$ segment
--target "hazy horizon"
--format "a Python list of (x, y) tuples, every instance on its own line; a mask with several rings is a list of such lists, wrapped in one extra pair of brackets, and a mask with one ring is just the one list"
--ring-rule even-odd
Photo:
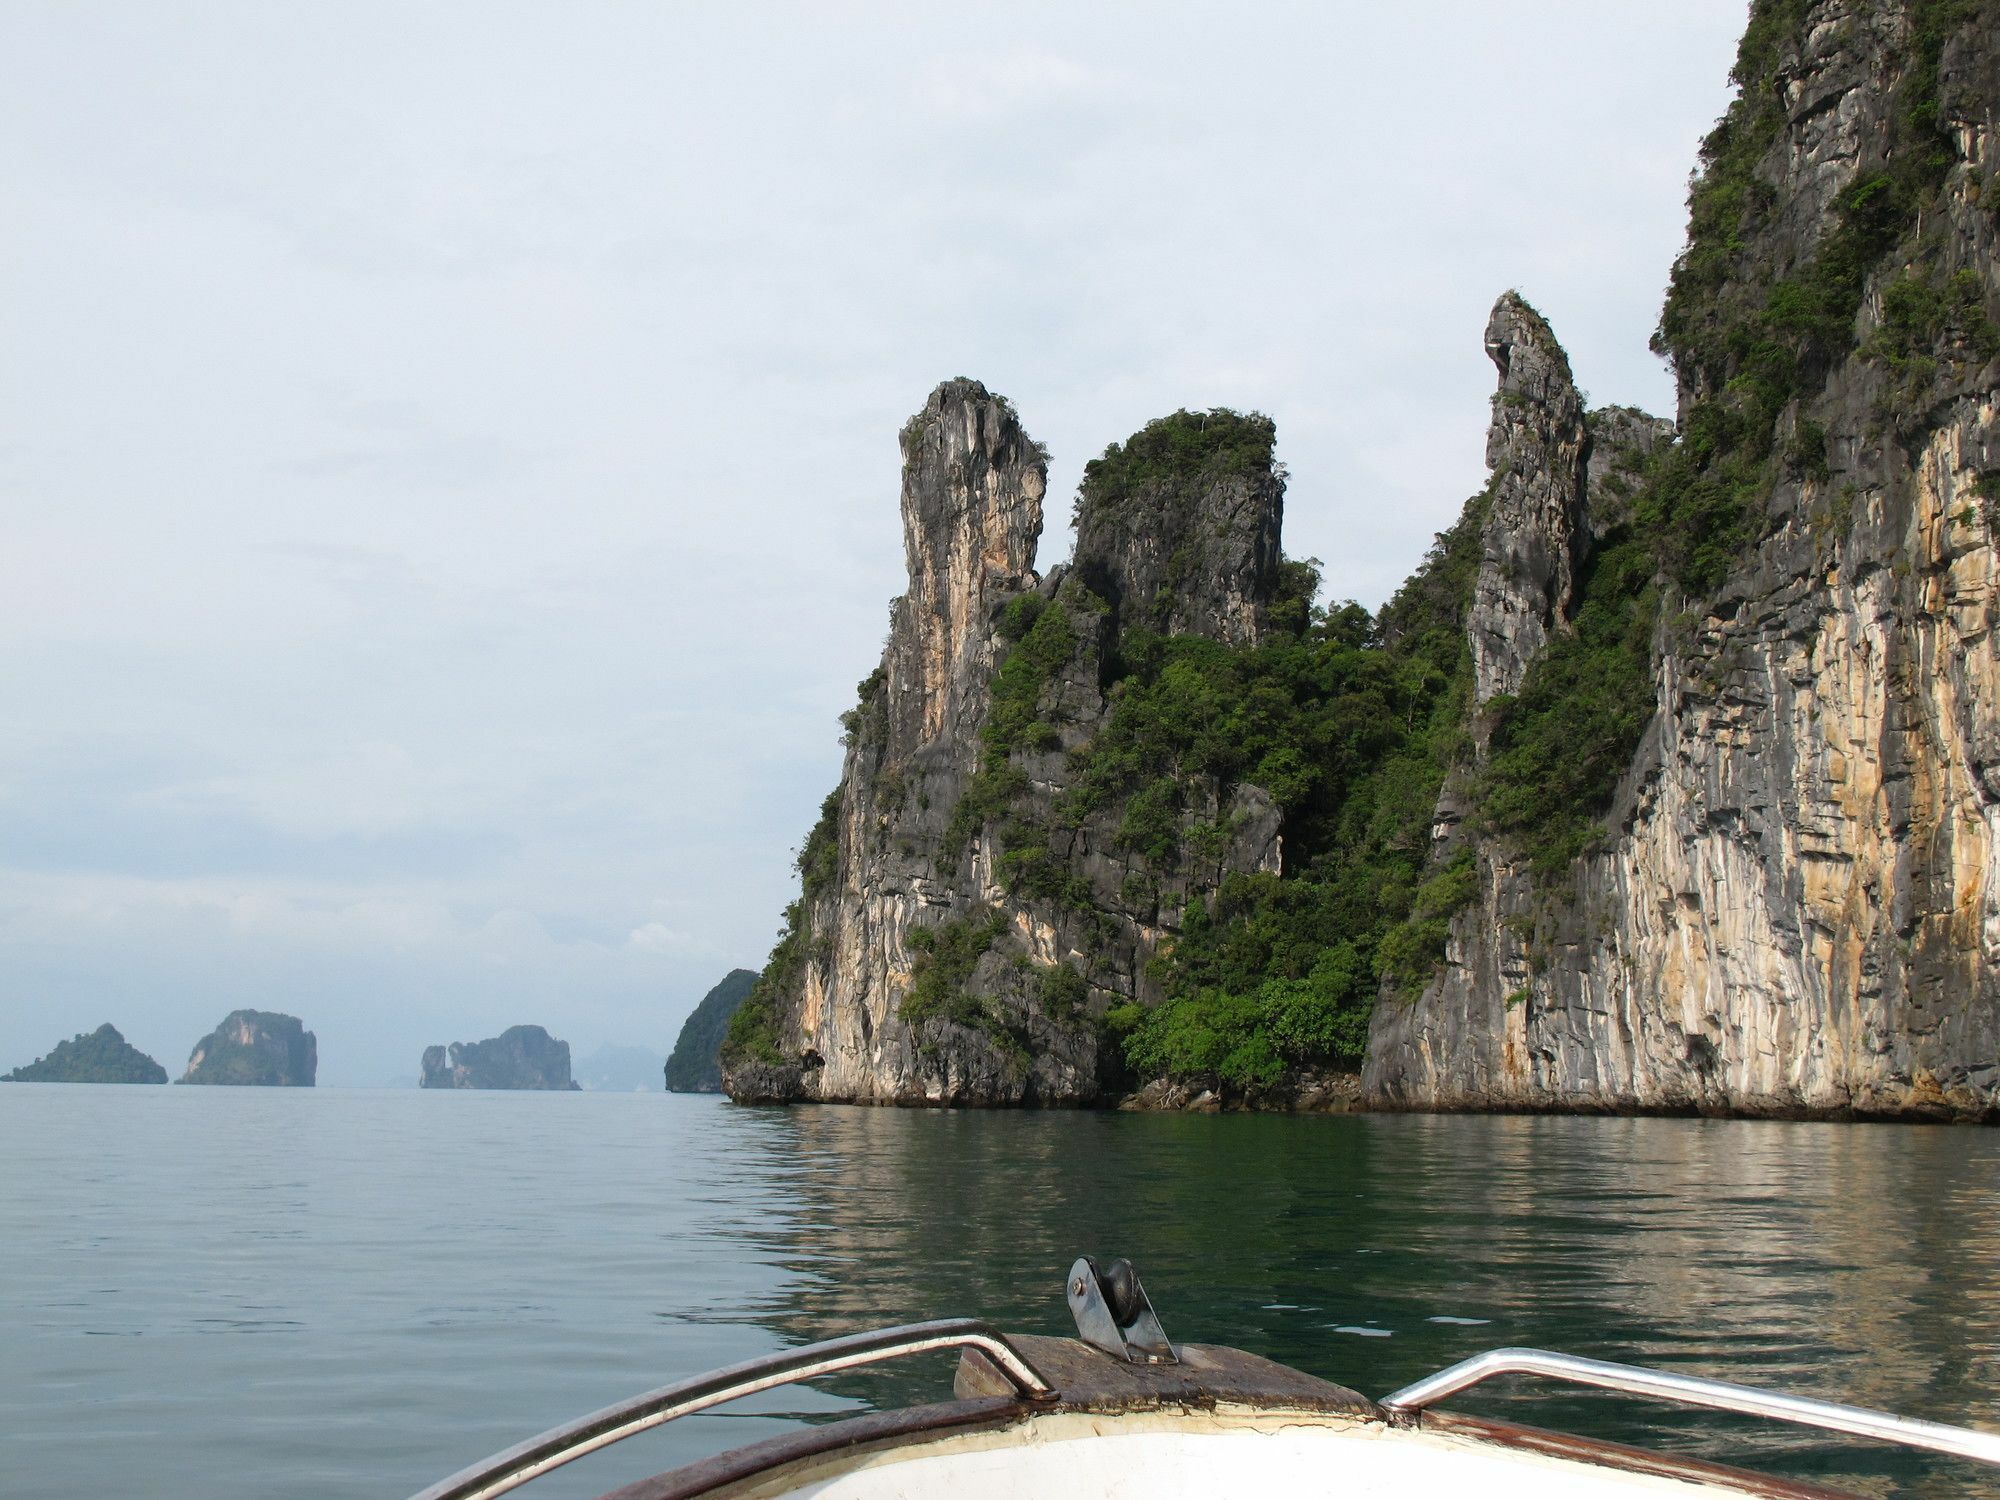
[(0, 1072), (107, 1020), (177, 1075), (196, 1039), (242, 1005), (295, 1013), (316, 1033), (326, 1083), (369, 1085), (414, 1074), (422, 1047), (541, 1023), (583, 1057), (608, 1042), (668, 1051), (685, 1013), (732, 967), (759, 968), (794, 887), (790, 856), (839, 773), (838, 716), (879, 656), (888, 599), (902, 590), (896, 431), (940, 379), (969, 374), (1008, 396), (1054, 457), (1042, 567), (1067, 554), (1068, 499), (1085, 460), (1163, 412), (1223, 405), (1272, 414), (1288, 469), (1287, 552), (1324, 559), (1328, 596), (1379, 605), (1481, 483), (1491, 371), (1480, 338), (1494, 296), (1516, 286), (1549, 317), (1593, 399), (1671, 411), (1671, 378), (1648, 348), (1700, 139), (1725, 106), (1742, 0), (1610, 12), (1580, 3), (1369, 8), (1020, 5), (1005, 15), (922, 6), (29, 3), (0, 11), (0, 310), (0, 681), (12, 706), (0, 763)]

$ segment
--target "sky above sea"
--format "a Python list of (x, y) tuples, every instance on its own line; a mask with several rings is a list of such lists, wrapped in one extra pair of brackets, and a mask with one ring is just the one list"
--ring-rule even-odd
[(1067, 555), (1069, 502), (1084, 462), (1158, 414), (1221, 405), (1270, 413), (1288, 471), (1286, 550), (1323, 560), (1328, 596), (1379, 605), (1481, 484), (1491, 371), (1480, 337), (1494, 297), (1516, 287), (1549, 317), (1593, 401), (1672, 411), (1671, 376), (1648, 350), (1700, 139), (1723, 108), (1744, 4), (1043, 4), (183, 3), (14, 0), (0, 10), (0, 987), (0, 1072), (108, 1019), (177, 1075), (196, 1039), (240, 1005), (294, 1012), (318, 1035), (322, 1084), (373, 1085), (414, 1074), (422, 1047), (537, 1022), (585, 1053), (605, 1041), (667, 1049), (686, 1011), (733, 966), (760, 967), (795, 883), (790, 859), (839, 772), (838, 716), (875, 663), (902, 574), (896, 432), (940, 379), (969, 374), (1010, 397), (1053, 459), (1042, 568)]

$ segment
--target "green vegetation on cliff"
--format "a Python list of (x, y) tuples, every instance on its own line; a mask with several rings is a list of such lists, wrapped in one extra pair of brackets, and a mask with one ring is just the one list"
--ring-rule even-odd
[[(774, 1011), (777, 997), (787, 993), (801, 975), (807, 955), (807, 907), (830, 887), (837, 873), (841, 791), (838, 787), (823, 800), (818, 819), (794, 858), (794, 869), (801, 879), (802, 896), (785, 907), (784, 925), (761, 973), (729, 1014), (717, 1054), (718, 1070), (740, 1060), (776, 1066), (784, 1061)], [(882, 676), (878, 673), (860, 683), (860, 712), (878, 699)], [(856, 733), (856, 723), (846, 719), (849, 734)]]
[[(1959, 28), (2000, 25), (1997, 0), (1909, 0), (1910, 62), (1893, 92), (1890, 149), (1834, 198), (1827, 230), (1814, 242), (1794, 244), (1778, 221), (1778, 192), (1757, 170), (1785, 127), (1783, 59), (1797, 53), (1811, 9), (1805, 0), (1761, 0), (1754, 7), (1732, 74), (1739, 96), (1702, 145), (1700, 173), (1689, 194), (1689, 243), (1676, 264), (1654, 342), (1690, 393), (1678, 440), (1632, 466), (1625, 514), (1584, 565), (1571, 631), (1555, 637), (1531, 668), (1518, 697), (1491, 704), (1493, 757), (1478, 790), (1487, 825), (1527, 854), (1543, 877), (1555, 876), (1601, 838), (1601, 820), (1652, 716), (1654, 632), (1669, 592), (1682, 612), (1706, 598), (1760, 536), (1767, 496), (1784, 476), (1826, 479), (1826, 431), (1799, 409), (1821, 391), (1835, 365), (1856, 351), (1891, 368), (1911, 402), (1943, 358), (1976, 365), (2000, 351), (2000, 332), (1986, 313), (1976, 273), (1936, 274), (1924, 266), (1923, 219), (1958, 156), (1939, 115), (1938, 70), (1945, 43)], [(1880, 289), (1880, 320), (1862, 348), (1857, 322), (1871, 283)], [(1793, 436), (1778, 441), (1790, 413)]]
[[(1470, 788), (1476, 829), (1519, 848), (1546, 879), (1602, 840), (1604, 816), (1655, 709), (1653, 648), (1666, 599), (1684, 609), (1714, 591), (1758, 536), (1766, 497), (1784, 472), (1825, 477), (1825, 432), (1803, 418), (1780, 453), (1780, 422), (1859, 346), (1857, 323), (1869, 286), (1882, 289), (1876, 331), (1861, 353), (1892, 368), (1907, 390), (1930, 375), (1938, 350), (1973, 365), (2000, 351), (1977, 273), (1935, 274), (1922, 268), (1921, 222), (1957, 156), (1938, 110), (1938, 65), (1950, 35), (1967, 26), (2000, 24), (1995, 0), (1911, 0), (1912, 60), (1895, 90), (1892, 144), (1834, 200), (1830, 229), (1814, 243), (1789, 245), (1775, 223), (1782, 204), (1757, 169), (1785, 126), (1783, 57), (1796, 54), (1810, 11), (1804, 0), (1759, 0), (1732, 73), (1740, 95), (1702, 147), (1702, 170), (1690, 194), (1689, 246), (1676, 265), (1655, 342), (1691, 393), (1678, 441), (1621, 460), (1610, 489), (1622, 503), (1581, 568), (1571, 622), (1534, 661), (1518, 694), (1488, 704), (1491, 756)], [(1477, 564), (1476, 504), (1377, 625), (1352, 607), (1319, 617), (1298, 636), (1240, 653), (1207, 641), (1134, 641), (1126, 650), (1130, 674), (1112, 722), (1093, 746), (1083, 794), (1124, 797), (1123, 840), (1150, 859), (1171, 859), (1183, 834), (1179, 793), (1189, 772), (1250, 781), (1269, 790), (1285, 813), (1285, 875), (1226, 876), (1211, 902), (1193, 906), (1163, 974), (1170, 999), (1149, 1013), (1130, 1006), (1109, 1017), (1139, 1072), (1210, 1076), (1247, 1088), (1271, 1082), (1290, 1064), (1359, 1056), (1378, 980), (1398, 989), (1420, 987), (1440, 958), (1448, 919), (1475, 891), (1469, 858), (1427, 868), (1430, 809), (1466, 738), (1468, 699), (1462, 650), (1464, 605)], [(1884, 266), (1916, 263), (1883, 283)]]
[[(1463, 864), (1428, 871), (1433, 815), (1446, 774), (1463, 749), (1471, 663), (1464, 628), (1485, 513), (1483, 497), (1474, 501), (1378, 619), (1353, 604), (1298, 612), (1299, 629), (1275, 629), (1260, 646), (1234, 649), (1204, 638), (1141, 638), (1127, 642), (1110, 721), (1081, 758), (1077, 811), (1117, 798), (1126, 808), (1119, 835), (1131, 851), (1160, 862), (1178, 860), (1207, 830), (1182, 833), (1190, 778), (1257, 785), (1276, 801), (1283, 817), (1284, 872), (1225, 875), (1210, 899), (1191, 902), (1178, 941), (1156, 962), (1167, 1000), (1156, 1008), (1120, 1007), (1105, 1018), (1129, 1063), (1141, 1076), (1206, 1076), (1242, 1088), (1268, 1087), (1288, 1068), (1358, 1060), (1379, 983), (1419, 986), (1442, 956), (1447, 917), (1472, 894)], [(1317, 581), (1308, 564), (1288, 564), (1280, 603), (1310, 600)]]
[(987, 913), (945, 922), (935, 927), (912, 929), (907, 940), (915, 956), (910, 986), (900, 1005), (901, 1018), (915, 1026), (937, 1015), (961, 1024), (979, 1025), (984, 1018), (983, 1002), (965, 992), (975, 967), (1006, 928), (1005, 918), (997, 913)]
[(1016, 752), (1050, 750), (1059, 743), (1055, 729), (1036, 715), (1043, 692), (1072, 657), (1078, 642), (1069, 611), (1074, 607), (1101, 610), (1103, 605), (1078, 584), (1065, 589), (1061, 598), (1051, 601), (1031, 593), (1011, 600), (999, 623), (1000, 635), (1011, 645), (993, 680), (987, 721), (982, 730), (980, 764), (954, 809), (943, 843), (947, 855), (955, 855), (982, 827), (1005, 816), (1026, 784), (1025, 774), (1011, 761)]
[(1890, 138), (1878, 162), (1867, 163), (1833, 203), (1832, 226), (1814, 245), (1794, 247), (1772, 232), (1779, 194), (1756, 170), (1786, 125), (1784, 59), (1799, 52), (1812, 8), (1807, 0), (1759, 0), (1753, 9), (1731, 76), (1740, 91), (1727, 113), (1701, 145), (1701, 172), (1690, 192), (1688, 246), (1676, 263), (1654, 347), (1672, 359), (1684, 382), (1767, 425), (1790, 397), (1818, 390), (1836, 361), (1853, 350), (1867, 279), (1888, 253), (1916, 231), (1958, 155), (1939, 113), (1939, 64), (1948, 40), (1962, 28), (2000, 24), (2000, 7), (1991, 0), (1905, 0), (1912, 44), (1907, 68), (1893, 90)]
[[(1518, 696), (1497, 696), (1485, 706), (1490, 722), (1490, 758), (1474, 789), (1483, 827), (1528, 854), (1538, 875), (1551, 878), (1603, 839), (1603, 816), (1656, 707), (1652, 646), (1660, 608), (1662, 559), (1656, 535), (1628, 521), (1616, 524), (1581, 566), (1570, 630), (1555, 635), (1529, 669)], [(1642, 467), (1634, 460), (1626, 472), (1637, 474)]]
[(775, 1013), (775, 1003), (800, 977), (806, 956), (805, 903), (803, 899), (790, 902), (785, 909), (785, 925), (753, 987), (730, 1015), (718, 1055), (719, 1065), (723, 1070), (740, 1061), (777, 1065), (784, 1061)]
[(0, 1078), (0, 1082), (51, 1082), (129, 1084), (166, 1084), (168, 1076), (164, 1067), (129, 1044), (112, 1024), (106, 1023), (91, 1033), (81, 1034), (59, 1044), (47, 1055)]
[(1260, 473), (1270, 468), (1275, 444), (1275, 425), (1267, 415), (1220, 409), (1201, 412), (1182, 410), (1152, 421), (1124, 443), (1112, 443), (1100, 457), (1086, 463), (1078, 495), (1077, 514), (1122, 518), (1133, 500), (1156, 494), (1165, 486), (1205, 482), (1222, 477)]
[(909, 931), (908, 943), (914, 955), (910, 985), (899, 1007), (900, 1018), (915, 1028), (937, 1018), (982, 1032), (1004, 1053), (1022, 1060), (1029, 1054), (1026, 1035), (1009, 1022), (989, 998), (972, 992), (970, 984), (975, 969), (1008, 927), (1004, 914), (988, 911)]
[[(1787, 264), (1771, 242), (1770, 220), (1779, 207), (1777, 192), (1756, 170), (1785, 127), (1781, 58), (1803, 30), (1809, 6), (1802, 0), (1768, 0), (1754, 8), (1732, 73), (1739, 95), (1701, 147), (1701, 171), (1690, 193), (1688, 246), (1676, 262), (1654, 342), (1692, 395), (1683, 419), (1683, 438), (1655, 464), (1634, 510), (1665, 572), (1691, 594), (1711, 591), (1756, 532), (1758, 511), (1774, 477), (1775, 424), (1791, 401), (1820, 389), (1834, 363), (1852, 349), (1866, 275), (1901, 237), (1942, 174), (1934, 141), (1914, 142), (1891, 169), (1862, 175), (1833, 204), (1833, 227), (1805, 259)], [(1934, 96), (1923, 134), (1935, 136)], [(1935, 96), (1935, 57), (1931, 56), (1929, 92)]]

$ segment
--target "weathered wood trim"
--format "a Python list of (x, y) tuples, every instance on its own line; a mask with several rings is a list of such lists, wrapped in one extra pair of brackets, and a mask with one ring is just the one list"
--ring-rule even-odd
[[(1273, 1361), (1228, 1347), (1188, 1344), (1175, 1346), (1181, 1362), (1173, 1365), (1131, 1365), (1071, 1338), (1007, 1334), (1007, 1342), (1059, 1392), (1061, 1409), (1112, 1413), (1166, 1407), (1210, 1408), (1223, 1405), (1343, 1414), (1382, 1421), (1387, 1414), (1371, 1400), (1351, 1390)], [(953, 1390), (959, 1397), (1004, 1395), (1012, 1391), (1003, 1376), (973, 1350), (963, 1352)]]

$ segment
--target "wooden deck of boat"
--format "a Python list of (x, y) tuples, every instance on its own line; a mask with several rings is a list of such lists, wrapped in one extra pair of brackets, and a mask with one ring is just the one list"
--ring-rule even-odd
[[(1060, 1394), (1062, 1408), (1107, 1413), (1168, 1407), (1207, 1409), (1222, 1405), (1340, 1413), (1381, 1420), (1387, 1415), (1370, 1399), (1350, 1389), (1231, 1347), (1194, 1344), (1176, 1345), (1178, 1364), (1138, 1365), (1125, 1363), (1075, 1339), (1009, 1334), (1008, 1341)], [(1012, 1386), (981, 1354), (969, 1349), (961, 1359), (953, 1391), (962, 1398), (1012, 1394)]]

